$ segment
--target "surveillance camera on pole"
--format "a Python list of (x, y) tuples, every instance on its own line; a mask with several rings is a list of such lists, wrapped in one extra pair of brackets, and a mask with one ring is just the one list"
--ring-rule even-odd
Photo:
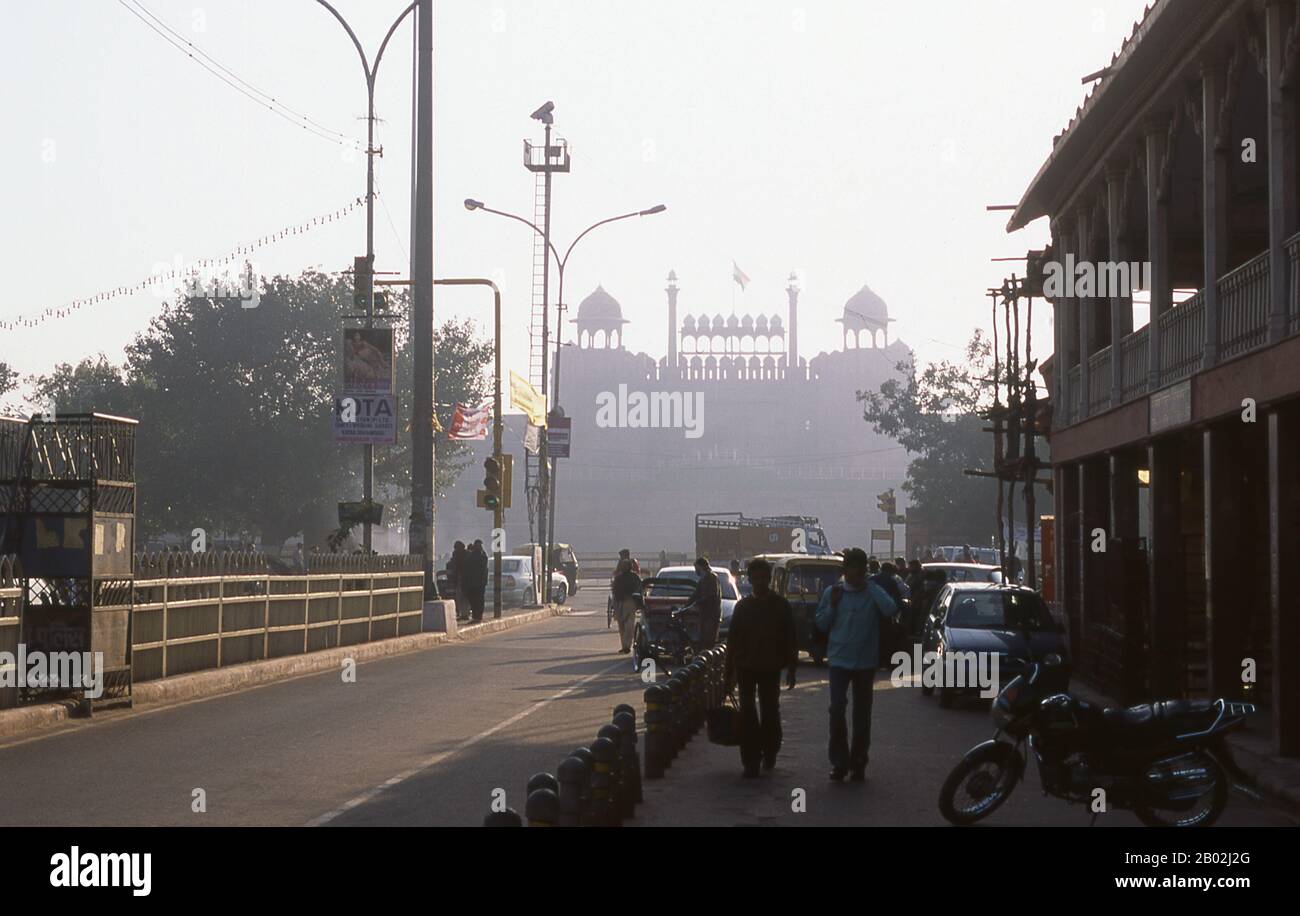
[(554, 105), (553, 101), (547, 101), (529, 116), (532, 118), (548, 125), (553, 123), (553, 113)]

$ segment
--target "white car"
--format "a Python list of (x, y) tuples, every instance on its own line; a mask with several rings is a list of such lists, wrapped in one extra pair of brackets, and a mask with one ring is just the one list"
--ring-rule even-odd
[[(503, 556), (501, 560), (502, 568), (502, 606), (507, 608), (528, 606), (537, 604), (534, 588), (533, 558), (526, 556)], [(564, 604), (569, 594), (567, 580), (561, 572), (553, 571), (551, 575), (551, 592), (550, 599), (553, 603)], [(485, 604), (490, 607), (493, 602), (493, 564), (489, 557), (487, 582), (485, 592)]]
[[(715, 566), (710, 569), (718, 576), (721, 593), (721, 617), (719, 629), (719, 641), (726, 640), (732, 614), (740, 596), (735, 578), (728, 568)], [(698, 582), (699, 574), (693, 566), (676, 566), (664, 567), (655, 573), (655, 577), (674, 578), (683, 578)]]

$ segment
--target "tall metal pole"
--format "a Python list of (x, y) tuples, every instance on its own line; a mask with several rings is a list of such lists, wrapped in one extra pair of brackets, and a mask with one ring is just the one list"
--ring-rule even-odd
[[(499, 289), (492, 280), (483, 278), (448, 278), (432, 280), (434, 285), (464, 286), (468, 285), (487, 286), (494, 291), (494, 350), (493, 415), (493, 456), (501, 456), (503, 423), (502, 414), (501, 359), (501, 298)], [(493, 618), (500, 618), (502, 610), (501, 576), (502, 557), (500, 539), (494, 536), (493, 541)], [(504, 522), (503, 508), (499, 500), (493, 511), (494, 530), (502, 529)]]
[[(549, 496), (549, 485), (550, 475), (548, 442), (549, 426), (542, 430), (539, 446), (538, 515), (537, 541), (542, 544), (541, 579), (537, 591), (537, 601), (545, 605), (550, 599), (550, 568), (549, 545), (545, 543), (550, 513)], [(549, 285), (550, 259), (544, 256), (543, 283), (543, 303), (541, 380), (543, 401), (547, 402), (548, 384), (549, 312)], [(551, 197), (552, 193), (552, 172), (550, 168), (552, 125), (548, 117), (544, 127), (544, 161), (548, 167), (544, 173), (544, 195), (545, 205), (543, 231), (544, 252), (550, 248)], [(549, 424), (549, 416), (543, 417)]]
[(415, 225), (412, 243), (412, 293), (410, 327), (413, 357), (411, 444), (411, 509), (408, 536), (408, 552), (422, 556), (426, 596), (431, 596), (436, 589), (434, 575), (435, 540), (434, 511), (435, 506), (433, 421), (435, 400), (433, 348), (433, 195), (433, 23), (432, 0), (418, 0), (417, 25), (416, 174), (413, 205)]
[[(401, 21), (426, 0), (415, 0), (406, 7), (390, 26), (371, 65), (354, 31), (338, 11), (326, 0), (316, 0), (319, 4), (328, 10), (348, 33), (359, 55), (367, 87), (367, 120), (366, 261), (368, 269), (365, 290), (367, 328), (374, 328), (374, 214), (373, 210), (374, 190), (374, 156), (377, 151), (374, 146), (374, 90), (378, 67), (390, 39)], [(365, 444), (364, 450), (363, 499), (368, 514), (373, 495), (373, 445)], [(363, 547), (369, 553), (372, 545), (372, 530), (368, 518), (363, 524)], [(430, 12), (428, 25), (431, 35), (432, 17)]]

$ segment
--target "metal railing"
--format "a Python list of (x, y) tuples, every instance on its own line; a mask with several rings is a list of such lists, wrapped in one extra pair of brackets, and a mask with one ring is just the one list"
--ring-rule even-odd
[(1079, 404), (1081, 395), (1081, 369), (1078, 364), (1069, 369), (1066, 376), (1065, 399), (1065, 406), (1066, 426), (1075, 422), (1080, 418)]
[(1148, 384), (1149, 351), (1148, 344), (1149, 325), (1121, 339), (1120, 347), (1122, 380), (1121, 385), (1121, 402), (1127, 402), (1146, 393)]
[(1268, 252), (1266, 251), (1225, 275), (1217, 282), (1219, 315), (1218, 328), (1218, 354), (1221, 359), (1227, 359), (1265, 344), (1267, 335), (1269, 288), (1269, 269)]
[[(21, 636), (21, 614), (23, 594), (17, 557), (0, 555), (0, 652), (9, 653), (8, 657), (16, 657)], [(16, 678), (9, 676), (4, 679), (14, 686), (0, 686), (0, 709), (16, 706), (19, 698)], [(11, 676), (16, 663), (0, 661), (0, 672)]]
[(1169, 309), (1157, 319), (1161, 336), (1160, 345), (1161, 354), (1160, 379), (1162, 385), (1177, 381), (1192, 374), (1200, 367), (1204, 352), (1204, 302), (1202, 293), (1198, 292), (1184, 302)]
[(136, 683), (189, 672), (379, 640), (421, 632), (424, 583), (418, 557), (396, 556), (307, 555), (304, 570), (276, 571), (270, 568), (278, 563), (262, 554), (190, 554), (174, 552), (137, 556), (132, 632), (133, 678)]
[(1101, 412), (1110, 407), (1111, 391), (1111, 348), (1107, 346), (1091, 355), (1088, 360), (1089, 376), (1087, 411), (1089, 415)]

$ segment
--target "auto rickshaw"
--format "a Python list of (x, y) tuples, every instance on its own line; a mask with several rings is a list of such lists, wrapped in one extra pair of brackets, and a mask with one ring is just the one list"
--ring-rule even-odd
[(788, 599), (794, 612), (799, 650), (807, 652), (818, 667), (824, 664), (827, 650), (827, 637), (816, 628), (814, 616), (824, 590), (839, 581), (842, 575), (842, 561), (840, 557), (791, 553), (762, 555), (773, 566), (771, 588)]
[(684, 666), (690, 662), (700, 647), (700, 611), (689, 602), (697, 584), (692, 579), (673, 577), (648, 577), (643, 582), (643, 599), (637, 612), (633, 642), (633, 665), (638, 671), (646, 658), (653, 659), (657, 665), (667, 670)]

